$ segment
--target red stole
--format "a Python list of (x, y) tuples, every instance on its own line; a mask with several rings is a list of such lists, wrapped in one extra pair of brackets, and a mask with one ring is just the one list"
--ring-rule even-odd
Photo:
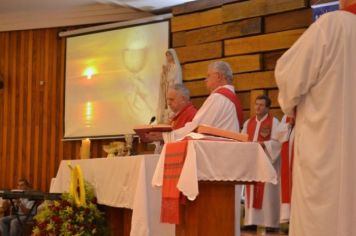
[(220, 87), (222, 88), (219, 88), (213, 93), (217, 93), (221, 94), (230, 100), (235, 106), (238, 119), (239, 123), (240, 129), (242, 129), (243, 123), (243, 113), (241, 104), (238, 98), (235, 93), (230, 90), (229, 89), (225, 87)]
[(350, 12), (354, 14), (356, 14), (356, 4), (353, 4), (348, 6), (343, 10)]
[(192, 121), (197, 111), (197, 110), (190, 101), (183, 109), (174, 116), (171, 122), (171, 124), (174, 130), (177, 129), (184, 127), (184, 125), (188, 122)]
[[(292, 171), (293, 153), (293, 149), (294, 145), (292, 144), (291, 156), (290, 158), (289, 141), (291, 140), (287, 139), (289, 140), (287, 141), (282, 144), (281, 155), (281, 202), (284, 203), (290, 203), (291, 201), (291, 196), (292, 180), (291, 175), (292, 177)], [(292, 118), (287, 116), (286, 123), (291, 123)]]
[[(267, 117), (261, 124), (258, 132), (258, 136), (257, 141), (265, 141), (270, 140), (271, 136), (273, 122), (273, 118), (269, 113)], [(260, 182), (254, 184), (254, 186), (253, 190), (254, 196), (253, 200), (252, 207), (256, 209), (261, 209), (263, 201), (264, 189), (265, 184)], [(255, 115), (254, 117), (250, 118), (249, 123), (248, 121), (247, 132), (249, 137), (248, 139), (249, 141), (253, 141), (254, 136), (257, 124), (256, 117)], [(246, 191), (247, 207), (251, 208), (250, 201), (250, 192), (251, 190), (250, 185), (246, 185)]]
[(164, 165), (164, 167), (162, 193), (161, 218), (161, 222), (163, 223), (180, 224), (180, 205), (179, 207), (180, 192), (176, 187), (180, 176), (185, 159), (188, 141), (184, 140), (179, 142), (173, 143), (168, 143), (166, 146)]

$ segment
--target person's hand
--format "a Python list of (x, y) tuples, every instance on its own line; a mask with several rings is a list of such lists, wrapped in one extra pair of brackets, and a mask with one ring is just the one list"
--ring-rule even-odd
[(149, 141), (149, 142), (158, 141), (162, 141), (163, 139), (162, 133), (160, 132), (150, 132), (145, 134), (145, 139)]

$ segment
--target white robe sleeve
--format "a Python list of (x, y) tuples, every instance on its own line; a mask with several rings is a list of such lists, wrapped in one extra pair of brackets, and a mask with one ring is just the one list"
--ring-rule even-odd
[(272, 163), (275, 163), (279, 156), (281, 149), (281, 143), (277, 140), (275, 138), (278, 131), (279, 122), (278, 119), (274, 118), (273, 117), (272, 131), (271, 136), (271, 140), (266, 141), (264, 142), (265, 148), (265, 150), (270, 159)]
[(314, 23), (282, 57), (277, 62), (275, 73), (276, 80), (279, 90), (279, 94), (278, 101), (284, 113), (293, 117), (294, 109), (300, 102), (302, 97), (317, 83), (318, 73), (322, 64), (323, 57), (325, 56), (326, 44), (324, 33), (317, 23)]
[(247, 134), (247, 130), (248, 122), (250, 120), (246, 120), (243, 125), (243, 127), (241, 131), (242, 132), (240, 133)]
[(281, 143), (283, 143), (289, 140), (290, 132), (291, 132), (291, 128), (292, 126), (286, 122), (286, 120), (287, 116), (285, 114), (282, 119), (277, 128), (276, 134), (274, 138), (273, 136), (273, 139), (277, 140)]

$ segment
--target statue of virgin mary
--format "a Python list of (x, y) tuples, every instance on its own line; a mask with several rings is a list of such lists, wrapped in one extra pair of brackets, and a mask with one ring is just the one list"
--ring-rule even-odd
[(167, 104), (166, 98), (166, 94), (170, 86), (177, 84), (182, 84), (182, 71), (179, 60), (176, 53), (174, 49), (168, 49), (165, 54), (166, 56), (166, 63), (162, 67), (161, 77), (160, 82), (159, 99), (157, 119), (159, 124), (165, 124), (169, 123), (169, 118), (173, 115)]

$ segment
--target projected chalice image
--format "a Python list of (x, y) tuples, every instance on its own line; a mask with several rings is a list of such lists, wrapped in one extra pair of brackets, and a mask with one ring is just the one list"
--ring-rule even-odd
[(134, 86), (134, 91), (130, 100), (131, 105), (135, 108), (139, 109), (143, 107), (147, 107), (151, 108), (151, 104), (147, 103), (147, 98), (149, 95), (146, 87), (144, 83), (138, 73), (145, 67), (147, 58), (147, 49), (143, 48), (133, 49), (127, 48), (123, 50), (123, 60), (125, 68), (133, 74), (130, 78), (133, 82), (135, 87)]

